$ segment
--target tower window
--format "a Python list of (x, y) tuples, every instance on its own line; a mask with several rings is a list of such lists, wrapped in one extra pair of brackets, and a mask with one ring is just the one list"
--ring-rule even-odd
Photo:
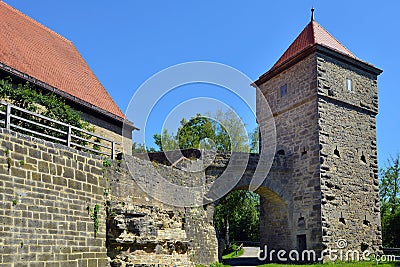
[(281, 97), (283, 97), (287, 95), (287, 84), (285, 84), (281, 86), (280, 91)]
[(346, 78), (346, 87), (348, 91), (353, 91), (353, 87), (352, 80), (350, 78)]

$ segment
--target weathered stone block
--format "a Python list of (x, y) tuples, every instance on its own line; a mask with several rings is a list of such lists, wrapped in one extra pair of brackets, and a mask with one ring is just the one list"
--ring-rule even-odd
[(99, 180), (98, 176), (96, 176), (91, 173), (87, 173), (87, 182), (90, 184), (94, 185), (98, 185), (98, 180)]
[(63, 177), (68, 178), (74, 178), (74, 169), (68, 167), (64, 167), (63, 170)]
[(39, 161), (38, 164), (38, 171), (42, 173), (47, 173), (45, 174), (49, 173), (49, 163), (45, 161)]
[(74, 180), (73, 179), (69, 179), (67, 180), (68, 184), (68, 188), (74, 189), (77, 190), (82, 190), (82, 183)]
[(83, 182), (86, 182), (86, 175), (85, 173), (81, 171), (75, 170), (75, 179)]

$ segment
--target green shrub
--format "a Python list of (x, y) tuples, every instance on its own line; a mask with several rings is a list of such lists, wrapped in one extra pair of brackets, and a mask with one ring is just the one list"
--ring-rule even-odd
[[(11, 78), (7, 78), (5, 79), (0, 79), (0, 98), (4, 101), (26, 110), (40, 114), (47, 117), (81, 129), (89, 131), (89, 123), (83, 120), (80, 113), (65, 103), (66, 100), (52, 92), (48, 92), (34, 86), (29, 83), (14, 85)], [(48, 135), (60, 138), (65, 139), (66, 135), (62, 133), (37, 125), (29, 123), (19, 119), (13, 118), (12, 123), (21, 127)], [(67, 128), (38, 117), (24, 113), (18, 110), (14, 110), (13, 114), (20, 117), (37, 123), (46, 125), (67, 132)], [(82, 138), (88, 138), (88, 136), (80, 132), (73, 133)], [(76, 142), (81, 145), (87, 145), (85, 141), (80, 140)], [(25, 134), (32, 135), (32, 133), (21, 131)], [(4, 111), (6, 107), (1, 107), (2, 111)]]

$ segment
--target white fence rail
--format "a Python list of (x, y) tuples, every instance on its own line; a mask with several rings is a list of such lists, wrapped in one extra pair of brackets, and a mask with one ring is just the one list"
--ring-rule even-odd
[(0, 101), (0, 125), (9, 130), (12, 130), (54, 142), (64, 144), (70, 147), (100, 155), (108, 156), (114, 159), (117, 153), (116, 146), (118, 142), (82, 129), (47, 117), (27, 110), (5, 102)]

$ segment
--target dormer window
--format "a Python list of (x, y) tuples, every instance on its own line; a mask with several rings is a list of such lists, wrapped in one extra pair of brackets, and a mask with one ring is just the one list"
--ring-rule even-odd
[(352, 80), (350, 78), (346, 78), (346, 86), (347, 90), (351, 92), (352, 90), (353, 92), (353, 87)]
[(280, 93), (281, 97), (283, 97), (287, 95), (287, 84), (283, 84), (285, 85), (282, 85), (280, 89)]

